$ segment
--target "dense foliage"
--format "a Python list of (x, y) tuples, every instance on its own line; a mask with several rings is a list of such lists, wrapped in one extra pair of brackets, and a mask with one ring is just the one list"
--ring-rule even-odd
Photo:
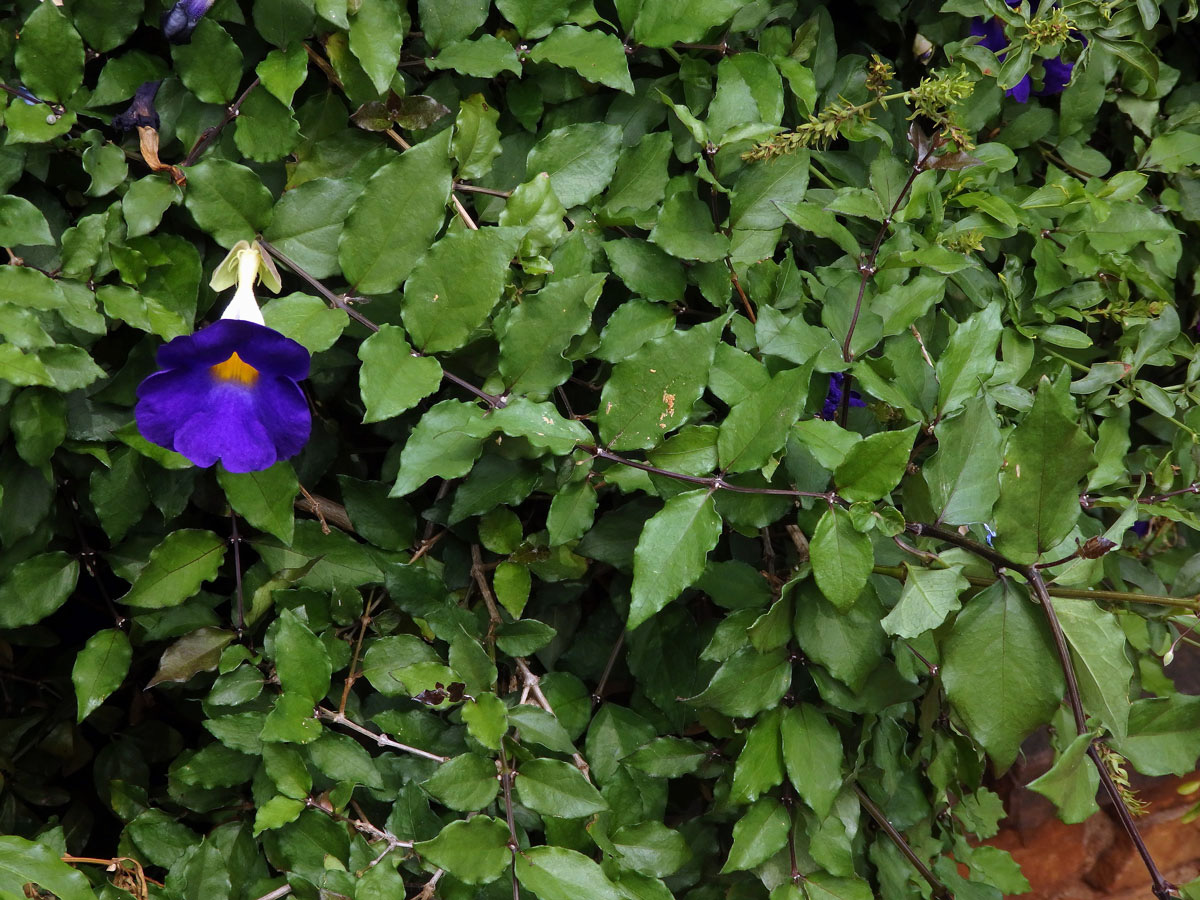
[[(1003, 812), (994, 784), (1032, 733), (1048, 725), (1055, 765), (1032, 785), (1075, 822), (1107, 805), (1136, 839), (1130, 772), (1187, 774), (1200, 756), (1200, 699), (1175, 691), (1171, 661), (1190, 651), (1200, 589), (1200, 366), (1193, 295), (1200, 202), (1200, 115), (1194, 6), (1177, 0), (915, 0), (573, 0), (183, 0), (18, 0), (0, 14), (0, 246), (0, 692), (0, 897), (120, 898), (510, 898), (617, 900), (996, 898), (1028, 889), (1010, 856), (985, 845)], [(311, 351), (311, 436), (300, 455), (259, 472), (201, 468), (140, 434), (132, 410), (159, 346), (216, 319), (243, 253), (258, 254), (265, 322)], [(1147, 884), (1161, 899), (1172, 891), (1148, 860)]]

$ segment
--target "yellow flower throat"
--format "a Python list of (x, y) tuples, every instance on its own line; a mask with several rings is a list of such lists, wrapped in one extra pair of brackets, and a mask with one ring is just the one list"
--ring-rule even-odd
[(257, 381), (259, 374), (258, 370), (241, 359), (235, 351), (228, 359), (211, 367), (211, 371), (214, 377), (221, 381), (234, 382), (248, 386), (252, 385)]

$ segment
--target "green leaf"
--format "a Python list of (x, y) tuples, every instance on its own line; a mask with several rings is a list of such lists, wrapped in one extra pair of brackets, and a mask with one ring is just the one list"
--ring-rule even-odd
[(903, 589), (896, 605), (880, 623), (887, 633), (901, 638), (914, 638), (941, 625), (948, 615), (960, 608), (960, 596), (970, 585), (958, 566), (945, 569), (931, 569), (905, 564), (906, 572)]
[(469, 472), (481, 451), (483, 438), (490, 432), (490, 428), (484, 425), (484, 412), (478, 406), (454, 400), (446, 400), (430, 408), (414, 428), (403, 448), (397, 479), (390, 493), (392, 498), (407, 495), (433, 477), (458, 478)]
[(822, 593), (834, 606), (843, 611), (853, 606), (865, 586), (874, 564), (874, 555), (870, 540), (854, 528), (849, 512), (839, 507), (831, 507), (821, 516), (810, 542), (810, 554), (815, 580)]
[(248, 168), (224, 159), (205, 159), (188, 169), (188, 187), (185, 198), (185, 205), (201, 229), (207, 232), (222, 246), (228, 248), (241, 240), (251, 240), (268, 225), (271, 219), (273, 198), (258, 176)]
[(1183, 694), (1175, 694), (1169, 697), (1135, 700), (1130, 707), (1127, 738), (1112, 741), (1114, 748), (1129, 760), (1140, 773), (1153, 776), (1172, 774), (1183, 775), (1194, 771), (1197, 759), (1200, 755), (1200, 698)]
[(526, 566), (506, 561), (498, 564), (493, 580), (493, 587), (498, 601), (513, 617), (520, 618), (531, 593), (532, 581), (529, 570)]
[(1096, 716), (1118, 741), (1127, 737), (1130, 710), (1130, 687), (1134, 669), (1127, 655), (1127, 642), (1125, 633), (1114, 614), (1086, 601), (1054, 600), (1053, 606), (1071, 649), (1072, 661), (1085, 709), (1089, 715)]
[(465, 753), (441, 764), (431, 777), (424, 782), (423, 787), (436, 799), (450, 809), (465, 811), (476, 811), (486, 806), (495, 798), (499, 788), (496, 765), (493, 760), (471, 753)]
[(569, 763), (551, 759), (535, 759), (522, 763), (514, 783), (521, 803), (533, 811), (546, 815), (568, 818), (580, 818), (608, 810), (608, 805), (578, 769)]
[(627, 628), (632, 630), (658, 612), (698, 579), (703, 572), (708, 554), (715, 546), (721, 532), (721, 520), (715, 509), (711, 491), (697, 490), (677, 495), (669, 499), (660, 511), (646, 522), (634, 554), (634, 572)]
[(912, 448), (919, 426), (915, 424), (902, 431), (880, 432), (870, 435), (850, 448), (845, 458), (835, 471), (835, 482), (841, 495), (852, 501), (881, 500), (898, 484), (906, 469)]
[(464, 75), (481, 78), (494, 78), (502, 72), (507, 71), (519, 76), (521, 72), (520, 62), (512, 45), (501, 38), (490, 35), (484, 35), (477, 39), (458, 41), (445, 46), (428, 64), (431, 70), (452, 69)]
[(485, 815), (481, 815), (466, 821), (450, 822), (434, 839), (416, 843), (413, 849), (424, 859), (466, 884), (486, 884), (500, 877), (509, 865), (511, 854), (508, 847), (509, 831), (503, 822)]
[(733, 842), (727, 859), (721, 870), (722, 874), (752, 868), (764, 862), (785, 846), (791, 823), (788, 812), (776, 798), (770, 796), (759, 798), (733, 826)]
[(49, 462), (55, 451), (62, 443), (67, 433), (67, 404), (62, 394), (32, 386), (20, 392), (11, 407), (10, 423), (18, 455), (33, 467), (41, 466)]
[(759, 716), (747, 733), (744, 747), (738, 755), (730, 791), (730, 801), (740, 804), (753, 802), (761, 795), (781, 783), (784, 777), (784, 764), (781, 746), (780, 725), (783, 711), (779, 706)]
[[(1047, 722), (1062, 698), (1064, 681), (1047, 626), (1023, 590), (1005, 580), (986, 589), (970, 601), (957, 617), (943, 648), (942, 680), (949, 700), (972, 738), (984, 747), (999, 773), (1005, 771), (1015, 759), (1022, 741), (1039, 726)], [(984, 658), (989, 665), (979, 665)]]
[(274, 632), (271, 653), (274, 658), (276, 671), (281, 687), (288, 693), (309, 698), (313, 705), (322, 700), (329, 689), (332, 666), (325, 646), (293, 611), (285, 609), (279, 615), (277, 628)]
[(809, 152), (801, 150), (770, 161), (749, 166), (739, 176), (730, 205), (730, 226), (738, 229), (771, 230), (784, 225), (787, 220), (781, 205), (797, 203), (802, 200), (807, 189), (809, 177)]
[(789, 779), (799, 795), (822, 820), (828, 816), (843, 785), (842, 767), (843, 751), (841, 738), (837, 730), (817, 707), (804, 703), (784, 710), (781, 728), (783, 755)]
[(501, 740), (508, 728), (506, 707), (494, 693), (483, 693), (464, 703), (461, 709), (462, 718), (471, 736), (488, 748), (497, 750), (501, 749)]
[(701, 40), (709, 30), (725, 23), (744, 7), (740, 0), (643, 0), (634, 27), (634, 36), (639, 43), (652, 47), (668, 47), (677, 42), (695, 42)]
[[(212, 17), (204, 17), (199, 21), (188, 44), (171, 46), (171, 53), (175, 71), (185, 86), (203, 103), (226, 104), (235, 98), (242, 76), (243, 54), (229, 34)], [(190, 186), (192, 168), (187, 174)]]
[(704, 691), (686, 701), (691, 705), (712, 707), (725, 715), (748, 718), (777, 704), (791, 684), (791, 670), (786, 650), (782, 648), (762, 654), (750, 648), (739, 650), (722, 664)]
[(15, 898), (26, 897), (24, 886), (31, 883), (53, 893), (61, 900), (92, 900), (95, 895), (84, 875), (60, 860), (58, 851), (42, 843), (34, 842), (12, 835), (0, 836), (0, 890)]
[(955, 326), (945, 350), (938, 359), (935, 368), (939, 384), (938, 407), (943, 418), (954, 412), (968, 400), (979, 395), (982, 384), (988, 380), (996, 366), (995, 351), (1001, 335), (1000, 306), (994, 303)]
[(734, 473), (763, 468), (782, 447), (792, 426), (799, 417), (806, 400), (811, 372), (807, 367), (784, 370), (773, 377), (768, 384), (735, 404), (720, 427), (717, 446), (720, 467), (723, 471)]
[(563, 355), (572, 339), (587, 329), (604, 284), (605, 274), (588, 274), (552, 282), (536, 293), (525, 296), (520, 305), (509, 314), (500, 333), (500, 351), (499, 368), (510, 393), (543, 398), (569, 377), (573, 365)]
[(633, 825), (627, 825), (616, 830), (609, 838), (619, 854), (622, 866), (649, 877), (663, 878), (672, 875), (693, 857), (684, 835), (656, 821), (648, 821)]
[(59, 8), (53, 4), (38, 4), (20, 28), (20, 39), (16, 41), (15, 62), (25, 86), (40, 99), (51, 101), (67, 101), (82, 84), (85, 57), (83, 41)]
[(657, 446), (665, 435), (683, 424), (704, 390), (716, 345), (728, 319), (720, 318), (710, 323), (693, 327), (686, 331), (675, 331), (660, 339), (648, 342), (626, 360), (617, 364), (602, 390), (598, 415), (601, 440), (614, 450), (647, 449)]
[(262, 308), (265, 324), (299, 343), (312, 353), (322, 352), (332, 347), (350, 322), (344, 310), (328, 308), (323, 301), (310, 295), (296, 293), (270, 300)]
[(1090, 733), (1076, 736), (1067, 748), (1059, 755), (1050, 769), (1038, 778), (1029, 783), (1028, 787), (1051, 800), (1058, 807), (1061, 820), (1069, 824), (1080, 823), (1100, 810), (1095, 799), (1100, 780), (1099, 773), (1086, 753), (1096, 735)]
[(120, 600), (124, 605), (155, 609), (176, 606), (195, 594), (203, 582), (212, 580), (216, 577), (227, 548), (227, 542), (211, 532), (197, 529), (182, 529), (171, 533), (151, 551), (146, 565), (138, 574), (130, 590)]
[(255, 91), (250, 94), (240, 108), (234, 131), (234, 141), (240, 153), (245, 157), (256, 162), (268, 162), (282, 159), (293, 152), (301, 140), (299, 124), (288, 106), (266, 91)]
[(359, 386), (365, 408), (364, 423), (381, 421), (395, 416), (411, 408), (439, 387), (442, 376), (442, 368), (435, 358), (415, 356), (400, 327), (385, 324), (359, 346), (358, 356), (362, 363), (359, 374)]
[(282, 460), (269, 469), (240, 474), (218, 469), (217, 478), (232, 508), (253, 526), (276, 536), (285, 544), (291, 544), (295, 524), (294, 501), (299, 489), (297, 478), (291, 464)]
[(338, 243), (348, 213), (363, 190), (362, 185), (348, 179), (316, 178), (285, 192), (275, 207), (269, 227), (264, 232), (264, 238), (316, 278), (324, 278), (338, 273)]
[(45, 218), (41, 211), (25, 198), (11, 195), (2, 195), (0, 199), (0, 245), (6, 246), (27, 245), (53, 245), (55, 242)]
[(132, 649), (127, 635), (118, 628), (97, 631), (87, 642), (76, 658), (71, 675), (77, 699), (77, 721), (81, 722), (124, 682), (132, 656)]
[(606, 188), (612, 179), (621, 147), (621, 130), (616, 126), (599, 123), (581, 123), (556, 129), (546, 134), (530, 152), (526, 164), (527, 178), (542, 172), (548, 173), (554, 192), (565, 207), (569, 208), (586, 203)]
[(621, 896), (596, 863), (579, 852), (558, 846), (538, 846), (519, 853), (514, 857), (514, 865), (519, 884), (543, 900), (578, 900), (585, 897), (589, 900), (618, 900)]
[(16, 628), (37, 623), (58, 610), (72, 594), (78, 581), (79, 564), (66, 553), (58, 551), (36, 555), (23, 561), (14, 567), (0, 583), (0, 628)]
[(383, 0), (360, 0), (355, 13), (350, 21), (349, 44), (351, 50), (380, 94), (387, 90), (395, 76), (404, 38), (408, 28), (408, 17), (402, 6)]
[(604, 219), (612, 224), (634, 225), (640, 214), (650, 214), (663, 199), (669, 178), (668, 163), (672, 148), (670, 134), (666, 132), (653, 132), (643, 135), (636, 145), (623, 148), (616, 169), (604, 197), (604, 206), (599, 210)]
[(405, 326), (417, 347), (426, 353), (444, 352), (464, 346), (476, 330), (483, 326), (503, 292), (511, 259), (516, 253), (522, 234), (518, 228), (487, 228), (448, 234), (432, 246), (416, 266), (405, 284), (403, 312)]
[(934, 426), (939, 448), (932, 458), (922, 466), (922, 473), (930, 492), (930, 499), (938, 521), (952, 526), (991, 521), (993, 507), (999, 494), (999, 476), (1003, 461), (1003, 439), (993, 411), (984, 397), (976, 397), (968, 401), (962, 414)]
[(451, 187), (451, 166), (448, 152), (450, 133), (447, 131), (416, 146), (374, 173), (350, 212), (339, 240), (339, 262), (346, 277), (357, 291), (368, 294), (386, 293), (395, 289), (411, 272), (442, 226)]
[[(818, 871), (806, 876), (804, 884), (807, 900), (873, 900), (874, 894), (869, 883), (858, 877), (838, 877), (822, 871)], [(957, 896), (967, 900), (966, 894), (960, 889)]]
[(1032, 563), (1042, 554), (1058, 545), (1072, 530), (1080, 516), (1079, 483), (1094, 464), (1092, 444), (1077, 422), (1072, 402), (1059, 396), (1046, 378), (1039, 385), (1033, 406), (1010, 436), (1005, 452), (1006, 465), (1000, 472), (1000, 494), (995, 510), (997, 536), (994, 544), (998, 551), (1021, 563)]
[(468, 37), (486, 21), (489, 5), (488, 0), (418, 0), (418, 14), (425, 40), (435, 49)]
[(474, 94), (461, 102), (459, 112), (456, 118), (454, 135), (451, 145), (451, 153), (459, 164), (457, 176), (464, 179), (479, 179), (491, 171), (495, 157), (502, 152), (500, 144), (501, 133), (497, 125), (499, 111), (488, 104), (481, 94)]
[(305, 81), (307, 76), (308, 57), (301, 44), (298, 42), (285, 49), (271, 50), (262, 61), (257, 64), (255, 71), (261, 81), (264, 88), (283, 104), (290, 106), (295, 93)]
[(253, 832), (255, 836), (264, 831), (276, 829), (295, 821), (306, 807), (305, 801), (277, 795), (264, 803), (258, 808), (254, 819)]
[(127, 236), (131, 238), (149, 234), (157, 228), (166, 210), (172, 205), (176, 205), (182, 200), (183, 194), (179, 187), (166, 179), (150, 175), (130, 183), (121, 203), (122, 213), (127, 226)]
[(163, 682), (186, 682), (199, 672), (210, 671), (217, 668), (223, 650), (231, 643), (235, 636), (233, 632), (209, 626), (205, 626), (185, 634), (166, 648), (161, 657), (158, 669), (147, 685), (147, 689)]
[(1159, 135), (1152, 140), (1142, 159), (1140, 168), (1156, 170), (1175, 174), (1185, 168), (1200, 164), (1200, 135), (1183, 131), (1174, 131)]
[(554, 546), (578, 539), (591, 528), (599, 499), (597, 491), (590, 481), (584, 480), (563, 486), (552, 498), (546, 521), (550, 544)]
[(598, 83), (629, 94), (634, 94), (633, 84), (629, 74), (624, 45), (617, 36), (598, 31), (588, 31), (573, 25), (565, 25), (558, 28), (529, 51), (528, 59), (533, 62), (548, 62), (561, 67), (573, 69), (587, 81)]
[[(656, 246), (633, 237), (604, 243), (604, 249), (614, 273), (636, 294), (651, 300), (674, 301), (681, 297), (687, 285), (682, 265)], [(614, 313), (614, 319), (632, 306), (626, 303)]]
[(694, 772), (706, 759), (707, 753), (702, 746), (686, 739), (665, 737), (653, 740), (627, 758), (628, 765), (655, 777), (670, 778)]
[(497, 0), (496, 7), (515, 27), (518, 33), (525, 38), (539, 38), (549, 33), (552, 27), (568, 17), (570, 10), (569, 6), (555, 0)]
[(729, 252), (729, 239), (715, 229), (709, 208), (690, 191), (683, 190), (672, 195), (663, 203), (656, 223), (650, 233), (649, 239), (671, 255), (681, 259), (712, 262), (725, 258)]

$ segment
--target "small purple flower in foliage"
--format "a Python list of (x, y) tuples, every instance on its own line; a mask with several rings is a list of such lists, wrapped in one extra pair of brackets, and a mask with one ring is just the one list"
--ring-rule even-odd
[[(1004, 29), (1003, 22), (997, 15), (987, 19), (976, 17), (971, 21), (970, 34), (980, 37), (979, 44), (997, 54), (1000, 61), (1005, 60), (1006, 54), (1002, 52), (1010, 43)], [(1070, 82), (1074, 64), (1063, 60), (1061, 56), (1042, 61), (1044, 73), (1042, 90), (1035, 92), (1042, 96), (1061, 93)], [(1027, 75), (1004, 93), (1021, 103), (1027, 103), (1032, 90), (1031, 76)], [(1078, 32), (1072, 31), (1070, 36), (1086, 45), (1086, 40)], [(1036, 13), (1039, 5), (1038, 0), (1031, 0), (1031, 12)], [(1008, 7), (1020, 6), (1020, 0), (1006, 0)]]
[(112, 123), (113, 127), (122, 131), (131, 131), (139, 127), (159, 128), (160, 122), (154, 103), (161, 81), (144, 82), (137, 90), (129, 107), (124, 111), (113, 118)]
[(190, 44), (192, 33), (201, 19), (213, 5), (216, 0), (179, 0), (161, 17), (161, 30), (171, 44)]
[[(303, 346), (266, 326), (251, 289), (262, 262), (258, 249), (243, 243), (230, 254), (238, 254), (238, 290), (219, 321), (191, 335), (176, 337), (158, 350), (159, 371), (146, 378), (138, 388), (135, 415), (139, 430), (147, 440), (178, 452), (200, 467), (209, 467), (219, 460), (227, 471), (238, 473), (262, 470), (299, 453), (309, 438), (311, 419), (307, 401), (298, 383), (309, 375), (309, 353)], [(214, 283), (223, 274), (219, 268)]]
[[(828, 391), (820, 413), (820, 419), (831, 420), (835, 418), (838, 409), (842, 401), (845, 377), (843, 373), (835, 372), (830, 375)], [(852, 407), (865, 407), (866, 405), (857, 391), (850, 390), (848, 405)]]

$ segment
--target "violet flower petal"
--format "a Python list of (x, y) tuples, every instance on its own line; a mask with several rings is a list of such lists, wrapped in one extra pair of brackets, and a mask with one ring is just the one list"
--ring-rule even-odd
[(140, 384), (135, 415), (140, 431), (149, 441), (179, 452), (198, 466), (208, 467), (220, 460), (229, 472), (258, 471), (299, 453), (309, 438), (311, 418), (306, 399), (297, 382), (308, 375), (309, 355), (302, 346), (267, 327), (239, 320), (221, 320), (193, 334), (175, 338), (158, 351), (159, 370)]
[(1043, 60), (1044, 75), (1043, 88), (1036, 93), (1040, 95), (1049, 95), (1061, 93), (1070, 82), (1073, 70), (1074, 64), (1063, 61), (1060, 56), (1053, 59)]
[(214, 4), (215, 0), (179, 0), (161, 16), (161, 29), (168, 42), (175, 44), (189, 44), (192, 34), (201, 19)]
[(131, 131), (139, 127), (150, 127), (157, 130), (160, 125), (160, 120), (154, 105), (156, 95), (161, 84), (160, 80), (143, 83), (137, 90), (129, 107), (121, 113), (115, 116), (112, 121), (112, 126), (122, 131)]

